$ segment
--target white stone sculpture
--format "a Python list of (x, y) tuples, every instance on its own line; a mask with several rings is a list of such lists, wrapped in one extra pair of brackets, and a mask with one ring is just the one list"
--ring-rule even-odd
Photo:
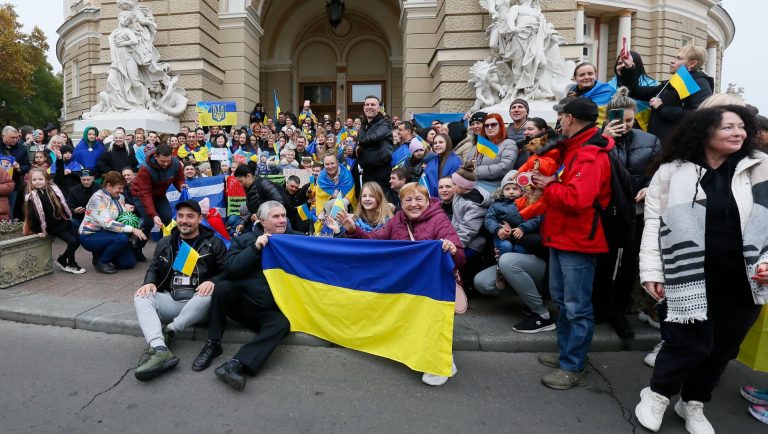
[[(473, 110), (497, 104), (507, 104), (518, 97), (531, 101), (553, 101), (565, 97), (567, 88), (572, 84), (570, 78), (574, 66), (573, 62), (565, 61), (560, 54), (559, 45), (565, 42), (564, 38), (557, 33), (552, 24), (546, 21), (538, 0), (521, 0), (515, 5), (512, 0), (480, 0), (481, 6), (490, 12), (491, 23), (488, 29), (489, 41), (492, 56), (484, 61), (479, 61), (472, 67), (469, 82), (475, 85), (478, 95)], [(497, 73), (485, 73), (485, 80), (493, 82), (498, 79), (509, 81), (483, 84), (481, 91), (477, 83), (478, 71), (494, 71), (509, 70), (509, 78)], [(490, 99), (488, 89), (498, 90), (500, 88), (507, 89), (503, 95), (493, 95), (493, 103), (489, 105)]]
[(182, 114), (187, 107), (186, 91), (178, 85), (178, 76), (169, 76), (170, 68), (168, 64), (159, 62), (160, 56), (153, 44), (157, 26), (149, 8), (138, 5), (138, 0), (117, 0), (117, 5), (123, 11), (118, 14), (118, 26), (109, 36), (111, 62), (107, 78), (106, 89), (99, 94), (99, 102), (87, 113), (83, 114), (83, 119), (106, 119), (129, 113), (144, 113), (160, 119), (173, 120)]

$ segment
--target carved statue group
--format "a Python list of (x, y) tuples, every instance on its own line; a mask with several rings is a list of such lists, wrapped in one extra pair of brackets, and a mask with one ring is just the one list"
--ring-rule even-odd
[(474, 64), (470, 71), (470, 82), (476, 89), (476, 101), (473, 110), (519, 98), (530, 100), (550, 100), (559, 99), (565, 96), (565, 90), (569, 85), (573, 62), (567, 62), (561, 57), (559, 47), (565, 40), (544, 17), (538, 0), (521, 0), (515, 5), (512, 0), (480, 0), (480, 5), (490, 12), (491, 23), (488, 29), (491, 56)]
[(134, 111), (144, 111), (157, 112), (176, 117), (180, 116), (187, 108), (186, 91), (178, 85), (178, 76), (169, 76), (170, 68), (168, 64), (160, 62), (160, 56), (153, 43), (157, 29), (157, 25), (149, 8), (138, 5), (138, 0), (117, 0), (117, 5), (123, 11), (118, 14), (118, 26), (109, 36), (111, 62), (107, 78), (106, 89), (99, 94), (99, 100), (89, 113), (82, 115), (86, 119), (93, 118), (99, 114)]

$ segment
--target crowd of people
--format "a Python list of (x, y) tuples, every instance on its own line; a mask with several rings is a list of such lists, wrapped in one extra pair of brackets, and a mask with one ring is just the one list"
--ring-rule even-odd
[[(59, 237), (67, 248), (55, 262), (64, 272), (83, 273), (73, 254), (80, 245), (92, 253), (95, 270), (109, 274), (147, 260), (142, 251), (152, 227), (164, 228), (175, 219), (177, 228), (157, 243), (144, 283), (135, 294), (136, 311), (149, 348), (148, 357), (135, 372), (139, 380), (149, 380), (179, 364), (169, 347), (175, 334), (204, 318), (210, 321), (208, 340), (192, 366), (203, 371), (222, 353), (221, 340), (228, 316), (256, 331), (256, 338), (214, 372), (222, 381), (241, 391), (247, 374), (255, 375), (291, 327), (274, 302), (260, 266), (261, 251), (274, 234), (401, 240), (440, 240), (454, 261), (456, 281), (471, 297), (517, 295), (526, 317), (512, 328), (518, 333), (556, 332), (559, 352), (539, 355), (539, 362), (555, 369), (541, 380), (554, 390), (586, 385), (587, 359), (595, 323), (608, 322), (622, 340), (635, 337), (626, 315), (632, 307), (633, 289), (641, 285), (649, 296), (639, 316), (660, 329), (660, 343), (643, 361), (654, 369), (649, 388), (644, 388), (635, 414), (642, 425), (656, 432), (671, 397), (682, 395), (674, 407), (692, 433), (714, 432), (702, 410), (719, 378), (768, 298), (768, 197), (764, 197), (768, 180), (768, 121), (736, 95), (713, 94), (713, 79), (703, 72), (707, 50), (687, 45), (670, 61), (670, 74), (686, 68), (700, 89), (683, 98), (667, 81), (657, 82), (645, 73), (638, 53), (620, 54), (612, 83), (599, 83), (595, 65), (578, 64), (568, 97), (554, 105), (556, 124), (530, 115), (528, 102), (520, 98), (510, 103), (508, 125), (500, 113), (467, 113), (464, 122), (418, 124), (385, 114), (377, 97), (366, 97), (361, 118), (317, 117), (307, 100), (298, 114), (283, 112), (270, 119), (258, 103), (247, 127), (182, 127), (178, 134), (87, 128), (77, 146), (52, 124), (42, 130), (3, 128), (0, 153), (13, 159), (0, 173), (0, 197), (7, 198), (10, 216), (25, 220), (25, 232)], [(246, 197), (240, 212), (225, 219), (234, 244), (228, 250), (206, 225), (200, 205), (194, 200), (180, 201), (173, 210), (165, 194), (170, 185), (184, 191), (192, 178), (218, 175), (241, 185)], [(203, 253), (191, 277), (169, 267), (184, 241)], [(439, 386), (449, 379), (424, 373), (423, 382)]]

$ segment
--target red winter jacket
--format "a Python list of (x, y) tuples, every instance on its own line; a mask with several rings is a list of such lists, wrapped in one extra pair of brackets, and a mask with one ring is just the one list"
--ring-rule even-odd
[(409, 220), (401, 209), (383, 227), (367, 234), (358, 226), (352, 236), (358, 238), (393, 240), (411, 240), (408, 230), (408, 225), (410, 225), (415, 240), (437, 240), (448, 239), (458, 248), (453, 257), (456, 268), (462, 268), (465, 263), (464, 248), (450, 220), (440, 206), (440, 200), (432, 197), (428, 207), (416, 221)]
[(564, 169), (559, 182), (553, 182), (546, 187), (543, 195), (547, 208), (541, 227), (541, 235), (545, 246), (565, 251), (594, 254), (608, 252), (609, 248), (594, 204), (596, 197), (601, 207), (606, 207), (610, 201), (611, 191), (611, 169), (608, 153), (614, 146), (613, 139), (602, 136), (598, 127), (592, 126), (561, 142)]
[(157, 214), (154, 204), (154, 198), (160, 198), (165, 197), (168, 187), (172, 184), (181, 192), (181, 186), (185, 181), (182, 165), (176, 157), (172, 157), (172, 161), (168, 168), (161, 168), (154, 157), (154, 153), (150, 153), (146, 159), (146, 165), (140, 167), (139, 171), (131, 186), (131, 193), (135, 200), (140, 200), (149, 218), (154, 218)]

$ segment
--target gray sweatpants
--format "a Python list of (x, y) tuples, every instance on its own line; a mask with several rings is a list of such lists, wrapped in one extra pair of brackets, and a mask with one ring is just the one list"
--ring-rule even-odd
[(204, 296), (194, 295), (189, 301), (175, 301), (168, 292), (157, 292), (156, 294), (145, 297), (134, 297), (134, 304), (140, 326), (146, 340), (151, 347), (166, 346), (162, 333), (162, 322), (169, 323), (170, 328), (177, 332), (181, 332), (187, 327), (201, 321), (207, 317), (208, 312), (211, 301), (211, 296)]
[(543, 302), (538, 288), (543, 285), (546, 268), (546, 261), (534, 255), (511, 252), (502, 255), (499, 259), (498, 267), (507, 284), (505, 289), (497, 289), (496, 284), (496, 266), (489, 267), (475, 275), (473, 287), (483, 294), (494, 295), (516, 293), (525, 304), (535, 313), (541, 315), (549, 312)]

